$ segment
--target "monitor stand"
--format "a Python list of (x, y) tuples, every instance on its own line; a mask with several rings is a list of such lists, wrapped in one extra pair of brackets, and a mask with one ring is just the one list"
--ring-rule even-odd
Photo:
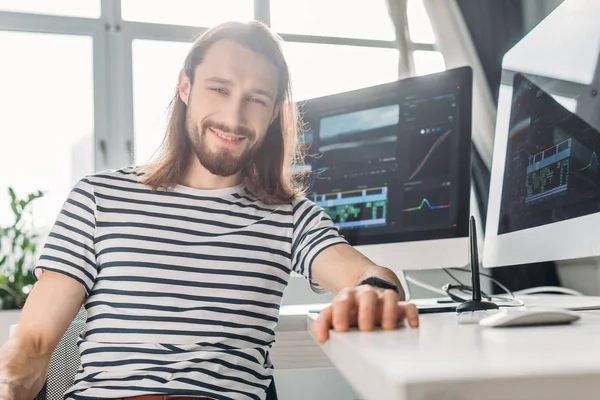
[(467, 301), (457, 306), (456, 311), (458, 313), (494, 310), (500, 309), (498, 305), (492, 302), (482, 300), (481, 297), (480, 278), (479, 273), (479, 264), (477, 238), (475, 220), (471, 215), (469, 227), (469, 246), (472, 281), (472, 300)]

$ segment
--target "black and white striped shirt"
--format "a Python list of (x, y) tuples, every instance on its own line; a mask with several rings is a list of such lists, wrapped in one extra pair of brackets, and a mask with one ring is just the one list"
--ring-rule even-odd
[[(274, 330), (278, 321), (280, 303), (292, 270), (310, 279), (311, 263), (319, 253), (329, 246), (345, 242), (323, 210), (305, 198), (280, 206), (267, 205), (256, 199), (243, 185), (217, 190), (201, 190), (180, 186), (168, 191), (153, 191), (139, 181), (141, 172), (133, 167), (100, 173), (82, 179), (71, 192), (50, 234), (36, 268), (62, 273), (81, 283), (86, 289), (87, 324), (79, 343), (82, 366), (67, 397), (74, 399), (113, 398), (150, 394), (204, 396), (216, 399), (263, 399), (273, 376), (267, 354), (275, 339)], [(321, 289), (311, 281), (314, 290)]]

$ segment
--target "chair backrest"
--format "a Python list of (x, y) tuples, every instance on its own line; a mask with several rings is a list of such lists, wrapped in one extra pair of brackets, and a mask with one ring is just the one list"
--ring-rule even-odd
[(78, 347), (78, 340), (85, 327), (86, 317), (86, 309), (82, 307), (56, 348), (51, 358), (47, 379), (43, 388), (35, 398), (35, 400), (64, 400), (64, 394), (73, 384), (75, 376), (81, 365), (80, 353)]

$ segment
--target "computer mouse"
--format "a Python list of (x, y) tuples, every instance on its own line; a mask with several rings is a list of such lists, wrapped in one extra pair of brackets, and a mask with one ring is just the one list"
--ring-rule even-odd
[(498, 312), (479, 321), (479, 324), (486, 327), (508, 327), (564, 324), (571, 323), (580, 319), (580, 315), (576, 313), (563, 309), (557, 308), (527, 307), (518, 307), (520, 308), (505, 309)]

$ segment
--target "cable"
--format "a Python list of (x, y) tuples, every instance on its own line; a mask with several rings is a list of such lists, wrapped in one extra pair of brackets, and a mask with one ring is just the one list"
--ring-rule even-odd
[[(552, 292), (576, 296), (583, 296), (581, 292), (566, 288), (551, 286), (545, 286), (526, 289), (513, 292), (495, 278), (488, 274), (480, 272), (480, 275), (487, 278), (507, 293), (511, 297), (506, 297), (499, 295), (489, 295), (483, 292), (481, 293), (483, 297), (491, 301), (500, 302), (502, 307), (516, 307), (523, 306), (526, 304), (521, 300), (516, 298), (515, 294), (525, 295), (532, 294), (538, 294)], [(448, 268), (442, 270), (458, 284), (456, 285), (447, 284), (441, 289), (423, 282), (404, 274), (406, 281), (434, 293), (439, 294), (445, 297), (449, 297), (456, 302), (460, 303), (469, 299), (472, 295), (472, 288), (464, 283), (450, 272)], [(470, 297), (466, 299), (462, 298), (451, 292), (452, 290), (456, 290)], [(456, 268), (449, 269), (460, 272), (471, 273), (470, 269)], [(517, 303), (515, 304), (506, 304), (509, 302)]]
[(501, 296), (493, 296), (492, 299), (494, 302), (499, 303), (497, 300), (503, 300), (512, 302), (516, 302), (516, 304), (508, 304), (502, 303), (504, 304), (499, 304), (499, 306), (504, 307), (516, 307), (525, 306), (525, 303), (521, 300), (517, 298), (509, 298)]
[(460, 285), (464, 285), (463, 283), (448, 271), (448, 269), (444, 268), (443, 271), (448, 275), (455, 281)]
[(405, 275), (405, 279), (409, 282), (414, 284), (415, 285), (434, 293), (439, 294), (445, 297), (448, 295), (443, 290), (436, 287), (420, 281), (407, 275)]
[(523, 295), (530, 295), (548, 293), (552, 292), (554, 293), (558, 293), (566, 295), (579, 296), (583, 296), (582, 293), (575, 290), (562, 287), (552, 286), (541, 286), (539, 287), (530, 288), (517, 291), (515, 293)]
[[(579, 296), (585, 296), (581, 292), (571, 289), (562, 287), (554, 286), (543, 286), (524, 289), (518, 291), (512, 292), (505, 286), (500, 282), (488, 274), (481, 272), (480, 271), (480, 275), (485, 277), (489, 279), (503, 290), (508, 293), (514, 298), (516, 298), (516, 294), (523, 295), (531, 295), (547, 293), (557, 293), (566, 295)], [(450, 268), (453, 270), (469, 273), (471, 272), (470, 269), (464, 269), (468, 267), (462, 268)]]
[[(479, 274), (487, 278), (494, 283), (513, 298), (517, 298), (516, 297), (512, 291), (510, 290), (500, 282), (491, 276), (491, 275), (481, 272)], [(471, 270), (464, 269), (460, 268), (450, 268), (457, 271), (459, 271), (469, 273), (471, 273)]]
[[(486, 276), (509, 294), (511, 295), (511, 298), (495, 295), (491, 296), (482, 291), (481, 293), (482, 297), (486, 298), (490, 301), (494, 301), (503, 307), (517, 307), (526, 305), (522, 300), (516, 298), (512, 292), (502, 284), (487, 274), (480, 272), (480, 275)], [(443, 269), (445, 273), (449, 275), (452, 279), (458, 283), (458, 286), (449, 284), (445, 285), (443, 289), (452, 300), (459, 302), (466, 301), (451, 293), (452, 289), (458, 290), (472, 297), (472, 287), (465, 285), (461, 281), (448, 271), (448, 269)], [(470, 272), (470, 271), (458, 268), (451, 268), (454, 270), (464, 272)], [(517, 304), (505, 304), (508, 302), (512, 302)]]
[[(455, 285), (447, 284), (442, 288), (447, 294), (450, 297), (455, 301), (459, 302), (463, 302), (468, 300), (473, 297), (472, 288), (471, 286), (465, 284), (460, 280), (450, 273), (448, 269), (442, 269), (448, 275), (455, 281), (459, 284)], [(468, 299), (462, 299), (451, 292), (453, 290), (457, 290), (461, 292), (469, 297)], [(485, 292), (481, 291), (482, 297), (486, 298), (491, 301), (492, 297)]]

